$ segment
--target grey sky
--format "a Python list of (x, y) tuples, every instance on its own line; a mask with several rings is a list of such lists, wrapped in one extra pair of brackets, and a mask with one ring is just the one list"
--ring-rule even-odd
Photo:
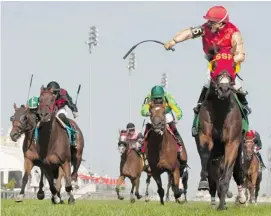
[[(89, 161), (95, 172), (103, 172), (113, 176), (118, 175), (120, 156), (116, 148), (116, 143), (118, 136), (118, 129), (125, 127), (129, 118), (128, 79), (127, 61), (122, 59), (125, 53), (137, 42), (148, 39), (166, 41), (172, 38), (178, 30), (194, 25), (198, 25), (204, 22), (202, 17), (209, 7), (215, 4), (212, 2), (6, 2), (2, 3), (1, 17), (2, 45), (1, 116), (1, 123), (5, 133), (10, 125), (9, 118), (13, 112), (12, 103), (25, 104), (31, 72), (34, 74), (31, 95), (39, 95), (39, 90), (42, 84), (46, 85), (50, 80), (57, 80), (63, 88), (67, 89), (71, 95), (75, 99), (78, 84), (82, 85), (81, 92), (78, 99), (79, 117), (78, 123), (83, 131), (85, 138), (84, 158)], [(169, 74), (169, 90), (175, 97), (183, 111), (183, 117), (178, 126), (188, 151), (188, 162), (191, 167), (189, 185), (189, 195), (193, 194), (197, 188), (200, 166), (200, 162), (194, 141), (191, 135), (191, 128), (193, 117), (192, 107), (196, 104), (199, 94), (206, 77), (207, 64), (202, 52), (201, 39), (177, 44), (175, 52), (165, 51), (162, 46), (150, 43), (142, 45), (135, 50), (137, 58), (137, 69), (133, 72), (132, 89), (133, 100), (132, 117), (136, 125), (141, 129), (143, 119), (140, 115), (141, 104), (153, 85), (160, 83), (161, 74), (165, 72)], [(244, 88), (249, 91), (248, 100), (254, 112), (250, 116), (250, 122), (252, 127), (261, 133), (263, 144), (262, 155), (267, 165), (267, 148), (269, 144), (270, 124), (270, 101), (263, 98), (270, 98), (270, 53), (271, 47), (269, 22), (271, 15), (269, 10), (271, 6), (271, 2), (219, 2), (228, 8), (232, 22), (239, 27), (244, 37), (247, 61), (242, 65), (241, 75), (244, 79)], [(90, 25), (96, 25), (100, 30), (99, 46), (95, 47), (90, 57), (86, 43)], [(89, 124), (89, 82), (90, 60), (92, 71), (92, 130), (90, 143)], [(261, 194), (266, 190), (266, 183), (262, 182)], [(267, 178), (267, 170), (263, 173)], [(140, 184), (144, 185), (145, 179)]]

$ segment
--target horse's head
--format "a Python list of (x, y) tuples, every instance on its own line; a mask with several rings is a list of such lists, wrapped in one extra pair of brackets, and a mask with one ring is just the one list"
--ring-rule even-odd
[(239, 64), (235, 64), (233, 56), (230, 51), (220, 50), (220, 51), (216, 53), (214, 58), (209, 64), (209, 68), (211, 75), (211, 85), (214, 89), (219, 99), (224, 99), (228, 98), (231, 92), (236, 77), (236, 73), (238, 73), (239, 69)]
[(37, 112), (40, 117), (41, 121), (46, 122), (50, 121), (51, 117), (53, 112), (56, 111), (56, 96), (54, 93), (53, 89), (50, 89), (44, 88), (42, 85), (41, 90), (39, 100), (38, 112)]
[(21, 105), (21, 107), (17, 108), (16, 104), (14, 102), (14, 108), (15, 112), (13, 116), (10, 117), (10, 121), (12, 122), (12, 129), (10, 133), (10, 138), (11, 136), (12, 141), (16, 142), (21, 136), (24, 133), (30, 130), (34, 129), (35, 125), (35, 120), (34, 116), (31, 115), (30, 110), (28, 106)]
[(161, 133), (165, 128), (166, 124), (166, 119), (165, 115), (166, 105), (165, 103), (156, 103), (152, 102), (150, 106), (150, 118), (153, 130), (157, 133)]
[(245, 153), (246, 159), (250, 161), (251, 160), (254, 153), (255, 144), (254, 139), (255, 141), (255, 137), (254, 136), (250, 136), (250, 134), (248, 133), (246, 133), (245, 138), (244, 149), (245, 147)]

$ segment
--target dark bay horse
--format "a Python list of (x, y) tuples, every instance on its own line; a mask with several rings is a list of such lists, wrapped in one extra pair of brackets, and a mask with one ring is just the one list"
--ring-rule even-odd
[(147, 133), (145, 148), (146, 155), (148, 160), (152, 175), (158, 187), (158, 192), (160, 199), (160, 203), (164, 206), (164, 190), (162, 186), (161, 175), (162, 173), (166, 172), (173, 177), (172, 185), (172, 191), (173, 189), (175, 199), (177, 199), (181, 196), (181, 192), (179, 188), (180, 172), (180, 165), (177, 159), (177, 154), (176, 141), (174, 137), (167, 128), (165, 113), (166, 105), (165, 103), (161, 104), (156, 104), (152, 103), (150, 106), (150, 111), (151, 129)]
[[(134, 148), (133, 146), (129, 146), (126, 142), (119, 142), (119, 150), (121, 154), (120, 169), (120, 175), (116, 188), (118, 199), (122, 200), (125, 198), (120, 195), (120, 193), (119, 188), (127, 176), (130, 180), (132, 185), (131, 193), (130, 194), (130, 199), (131, 203), (135, 203), (134, 192), (134, 188), (136, 188), (135, 195), (137, 199), (141, 199), (142, 197), (139, 193), (140, 178), (143, 171), (147, 172), (147, 170), (145, 165), (144, 164), (144, 160)], [(150, 182), (151, 175), (148, 172), (148, 176), (146, 182)]]
[[(53, 91), (53, 89), (45, 89), (42, 85), (39, 101), (38, 113), (41, 119), (41, 123), (39, 129), (39, 140), (37, 144), (37, 148), (39, 153), (40, 158), (44, 167), (46, 168), (44, 172), (46, 176), (49, 183), (51, 192), (53, 196), (51, 201), (54, 203), (58, 203), (57, 191), (53, 183), (54, 178), (58, 177), (58, 169), (60, 166), (63, 170), (66, 182), (65, 189), (69, 196), (68, 203), (71, 204), (75, 202), (75, 200), (72, 192), (71, 175), (71, 168), (70, 164), (72, 159), (70, 147), (70, 141), (67, 132), (64, 127), (63, 123), (56, 115), (57, 108), (56, 107), (56, 96)], [(83, 137), (81, 132), (79, 129), (79, 134)]]
[(207, 182), (205, 186), (209, 189), (208, 181), (207, 180), (209, 175), (207, 167), (208, 167), (208, 161), (216, 160), (222, 157), (217, 167), (217, 177), (215, 186), (220, 200), (218, 210), (226, 209), (225, 202), (226, 193), (228, 192), (229, 184), (233, 170), (234, 172), (234, 178), (238, 186), (239, 198), (239, 203), (245, 203), (245, 195), (242, 186), (243, 181), (242, 176), (239, 171), (241, 170), (238, 157), (240, 156), (240, 145), (242, 138), (242, 134), (243, 130), (242, 125), (242, 109), (236, 97), (233, 87), (236, 76), (236, 65), (233, 59), (233, 55), (229, 52), (221, 49), (210, 63), (211, 77), (211, 81), (209, 89), (199, 112), (199, 140), (198, 151), (200, 155), (202, 167), (201, 176), (201, 183), (205, 184)]
[[(22, 202), (25, 192), (25, 188), (32, 170), (33, 166), (37, 166), (40, 167), (39, 157), (34, 139), (34, 130), (36, 126), (36, 115), (30, 112), (30, 109), (26, 106), (22, 105), (18, 109), (14, 102), (14, 107), (15, 113), (10, 119), (12, 123), (12, 129), (10, 133), (10, 138), (11, 136), (12, 141), (16, 142), (20, 138), (23, 133), (25, 136), (22, 148), (24, 156), (24, 166), (25, 172), (22, 181), (22, 187), (20, 192), (15, 202)], [(39, 186), (39, 190), (37, 194), (38, 199), (44, 199), (45, 195), (43, 189), (44, 184), (43, 183), (43, 172), (41, 168), (41, 176)]]
[[(35, 140), (36, 139), (34, 131), (36, 127), (36, 114), (30, 111), (28, 106), (21, 105), (21, 107), (17, 108), (16, 104), (14, 104), (15, 114), (11, 117), (12, 125), (13, 126), (10, 135), (11, 139), (15, 142), (20, 138), (22, 134), (26, 134), (25, 135), (23, 146), (24, 160), (24, 165), (25, 171), (22, 182), (22, 187), (20, 193), (15, 201), (18, 202), (22, 202), (24, 197), (25, 189), (27, 183), (32, 170), (33, 166), (38, 166), (41, 170), (41, 174), (39, 186), (39, 190), (36, 197), (40, 200), (44, 199), (45, 195), (43, 189), (44, 186), (43, 179), (44, 174), (43, 171), (37, 150)], [(62, 168), (60, 166), (59, 170), (59, 174), (56, 183), (56, 188), (60, 197), (61, 180), (64, 175)], [(59, 203), (64, 203), (61, 199)]]
[(257, 198), (260, 187), (260, 183), (262, 179), (262, 174), (260, 170), (260, 163), (255, 153), (255, 150), (257, 147), (254, 142), (255, 138), (247, 136), (245, 136), (245, 139), (244, 148), (242, 152), (243, 153), (242, 162), (242, 167), (244, 171), (244, 185), (246, 188), (246, 195), (248, 199), (247, 191), (248, 189), (250, 193), (250, 197), (249, 201), (252, 205), (253, 203), (257, 206)]

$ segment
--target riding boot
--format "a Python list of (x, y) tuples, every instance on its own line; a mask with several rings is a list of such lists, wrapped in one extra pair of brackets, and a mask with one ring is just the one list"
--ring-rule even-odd
[[(57, 116), (64, 122), (64, 124), (70, 128), (71, 128), (71, 125), (69, 120), (66, 116), (66, 115), (62, 113)], [(71, 139), (73, 140), (71, 140), (74, 145), (75, 145), (75, 136), (72, 132), (71, 134)], [(66, 130), (68, 130), (67, 128)]]
[(206, 94), (208, 90), (208, 87), (207, 89), (204, 85), (201, 91), (200, 96), (197, 103), (197, 106), (193, 108), (195, 114), (198, 114), (202, 103), (204, 101)]
[(176, 137), (177, 139), (177, 143), (179, 146), (179, 148), (177, 154), (177, 158), (181, 164), (181, 160), (180, 155), (183, 143), (183, 142), (182, 138), (177, 129), (176, 125), (172, 122), (170, 123), (169, 124), (169, 125), (172, 131)]
[(147, 133), (150, 129), (151, 128), (151, 124), (147, 123), (145, 129), (144, 133), (144, 137), (145, 137)]
[(244, 112), (247, 114), (245, 115), (249, 115), (252, 111), (250, 107), (249, 108), (248, 103), (246, 99), (246, 95), (243, 93), (239, 92), (235, 93), (237, 94), (238, 99), (243, 106)]
[(257, 155), (259, 159), (261, 164), (261, 168), (263, 169), (267, 168), (266, 167), (264, 163), (260, 153), (258, 152), (257, 151)]

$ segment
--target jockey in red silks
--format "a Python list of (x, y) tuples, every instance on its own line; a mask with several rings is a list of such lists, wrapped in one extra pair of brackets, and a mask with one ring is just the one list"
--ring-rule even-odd
[(262, 142), (260, 136), (260, 135), (257, 131), (253, 130), (249, 130), (245, 135), (245, 139), (252, 139), (254, 142), (256, 146), (256, 148), (254, 150), (256, 154), (260, 161), (261, 167), (261, 169), (265, 169), (266, 167), (264, 163), (260, 153), (259, 150), (263, 149), (262, 148)]
[[(185, 29), (177, 33), (175, 37), (164, 45), (165, 48), (168, 49), (172, 48), (177, 43), (196, 38), (201, 37), (203, 45), (203, 50), (206, 56), (205, 56), (208, 61), (210, 61), (214, 58), (215, 50), (220, 49), (228, 50), (232, 52), (234, 56), (234, 61), (239, 64), (245, 61), (245, 57), (244, 48), (244, 44), (241, 33), (237, 27), (229, 21), (229, 15), (226, 9), (222, 6), (214, 6), (209, 9), (204, 17), (208, 21), (202, 25)], [(234, 89), (237, 91), (238, 100), (242, 103), (244, 110), (247, 115), (251, 113), (251, 109), (249, 108), (248, 103), (245, 96), (246, 94), (241, 85), (241, 83), (236, 80), (235, 81)], [(193, 109), (196, 115), (199, 111), (200, 107), (205, 98), (205, 96), (210, 85), (210, 73), (208, 70), (208, 78), (202, 89), (197, 106)]]
[(138, 130), (135, 127), (134, 123), (128, 123), (126, 127), (126, 130), (121, 130), (120, 133), (118, 145), (119, 151), (121, 154), (124, 153), (124, 152), (127, 147), (131, 149), (135, 149), (138, 153), (142, 155), (144, 161), (145, 167), (146, 165), (149, 170), (148, 163), (144, 151), (144, 137), (142, 133)]

